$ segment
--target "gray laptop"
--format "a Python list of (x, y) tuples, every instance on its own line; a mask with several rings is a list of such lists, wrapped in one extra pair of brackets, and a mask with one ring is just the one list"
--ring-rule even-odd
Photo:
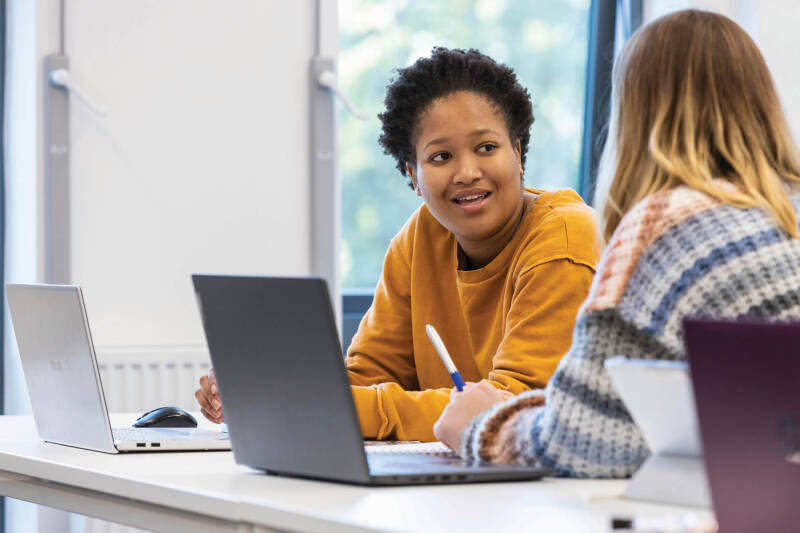
[(111, 428), (81, 289), (75, 286), (5, 284), (6, 293), (37, 430), (41, 439), (50, 442), (110, 453), (130, 451), (143, 452), (178, 450), (207, 450), (230, 449), (230, 442), (226, 433), (194, 428)]
[(552, 470), (530, 467), (469, 464), (455, 457), (421, 454), (374, 454), (366, 452), (353, 400), (327, 287), (323, 280), (314, 278), (278, 278), (193, 275), (193, 280), (236, 462), (275, 474), (369, 485), (399, 485), (535, 479), (552, 474)]

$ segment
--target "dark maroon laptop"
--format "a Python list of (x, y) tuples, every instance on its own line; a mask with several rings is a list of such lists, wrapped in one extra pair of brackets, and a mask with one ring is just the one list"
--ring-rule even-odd
[(687, 318), (684, 322), (685, 338), (697, 407), (702, 443), (715, 513), (720, 526), (720, 533), (800, 531), (800, 324), (714, 321)]

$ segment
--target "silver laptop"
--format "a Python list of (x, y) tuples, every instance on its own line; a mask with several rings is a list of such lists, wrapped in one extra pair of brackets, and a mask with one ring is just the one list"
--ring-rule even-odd
[(703, 456), (691, 380), (686, 362), (654, 360), (630, 359), (623, 357), (615, 357), (605, 361), (604, 368), (651, 451), (651, 455), (633, 476), (626, 489), (625, 496), (632, 499), (652, 501), (672, 504), (711, 507), (710, 493), (704, 469)]
[(81, 289), (75, 286), (5, 284), (7, 298), (38, 434), (45, 441), (109, 453), (178, 450), (230, 450), (230, 442), (226, 433), (194, 428), (111, 428)]

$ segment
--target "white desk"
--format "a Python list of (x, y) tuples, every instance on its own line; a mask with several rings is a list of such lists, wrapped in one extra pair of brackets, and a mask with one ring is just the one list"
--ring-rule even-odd
[[(270, 476), (234, 463), (231, 452), (151, 453), (112, 455), (38, 442), (32, 417), (4, 416), (0, 418), (0, 494), (140, 528), (162, 531), (309, 531), (313, 532), (366, 531), (456, 532), (515, 531), (608, 532), (612, 515), (678, 516), (698, 509), (655, 505), (618, 499), (625, 486), (625, 481), (547, 479), (536, 482), (498, 483), (387, 488), (371, 488)], [(114, 415), (115, 425), (123, 425), (130, 417)]]

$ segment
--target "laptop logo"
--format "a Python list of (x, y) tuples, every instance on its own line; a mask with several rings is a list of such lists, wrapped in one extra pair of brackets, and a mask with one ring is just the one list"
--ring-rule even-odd
[(784, 416), (779, 424), (779, 432), (780, 440), (786, 453), (785, 458), (788, 462), (796, 465), (800, 465), (800, 418), (796, 414)]
[(63, 370), (62, 361), (52, 360), (49, 362), (52, 370), (58, 371), (62, 371)]

